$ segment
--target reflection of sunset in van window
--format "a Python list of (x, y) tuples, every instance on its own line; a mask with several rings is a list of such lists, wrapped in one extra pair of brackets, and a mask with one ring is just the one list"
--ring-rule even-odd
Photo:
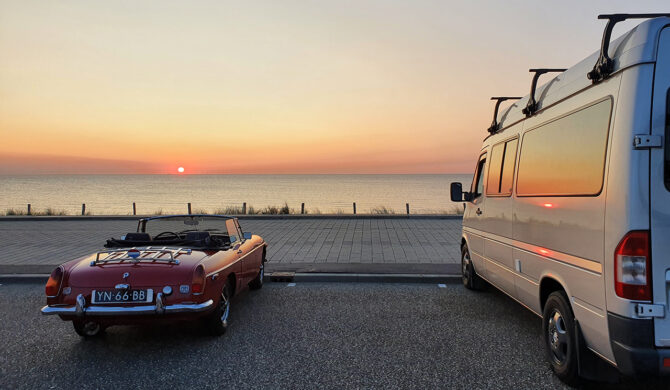
[(523, 138), (519, 163), (517, 192), (519, 196), (542, 195), (594, 195), (599, 193), (602, 187), (611, 105), (611, 100), (606, 100), (541, 126), (526, 133)]

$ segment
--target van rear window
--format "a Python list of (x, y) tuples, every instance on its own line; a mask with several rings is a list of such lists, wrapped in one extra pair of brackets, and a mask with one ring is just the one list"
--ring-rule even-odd
[(585, 108), (531, 130), (524, 134), (521, 147), (517, 182), (517, 196), (553, 196), (598, 195), (602, 190), (610, 117), (612, 104), (610, 98)]

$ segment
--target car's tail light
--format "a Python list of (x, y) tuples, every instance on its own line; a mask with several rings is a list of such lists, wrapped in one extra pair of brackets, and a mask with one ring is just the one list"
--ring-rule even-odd
[(192, 283), (191, 290), (193, 294), (200, 294), (204, 291), (205, 277), (205, 273), (203, 265), (198, 265), (194, 271)]
[(46, 295), (49, 297), (54, 297), (59, 294), (63, 277), (63, 271), (62, 267), (57, 267), (51, 274), (47, 282), (45, 289)]
[(651, 269), (650, 248), (649, 231), (632, 231), (626, 234), (616, 248), (614, 261), (615, 273), (615, 288), (616, 294), (620, 297), (632, 300), (638, 300), (651, 301), (652, 297), (651, 282)]

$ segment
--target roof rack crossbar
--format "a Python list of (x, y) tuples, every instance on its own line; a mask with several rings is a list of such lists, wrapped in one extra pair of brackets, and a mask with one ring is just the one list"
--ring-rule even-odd
[(491, 97), (491, 100), (496, 100), (496, 103), (493, 116), (493, 121), (490, 127), (488, 128), (488, 132), (491, 134), (495, 134), (499, 129), (499, 125), (497, 121), (497, 117), (500, 105), (503, 101), (510, 100), (517, 100), (522, 98), (520, 97)]
[(562, 68), (539, 68), (535, 69), (529, 69), (529, 72), (533, 72), (535, 73), (532, 80), (529, 98), (526, 107), (522, 109), (522, 113), (529, 117), (533, 115), (537, 110), (538, 106), (537, 102), (535, 98), (535, 94), (538, 80), (540, 76), (546, 73), (553, 72), (563, 72), (568, 69)]
[(597, 83), (609, 77), (613, 70), (614, 66), (614, 61), (609, 57), (608, 52), (612, 31), (616, 23), (629, 19), (644, 19), (660, 17), (670, 17), (670, 13), (649, 13), (647, 14), (604, 14), (598, 15), (598, 19), (607, 19), (608, 21), (603, 34), (599, 58), (591, 71), (587, 73), (587, 78), (591, 80), (593, 84)]

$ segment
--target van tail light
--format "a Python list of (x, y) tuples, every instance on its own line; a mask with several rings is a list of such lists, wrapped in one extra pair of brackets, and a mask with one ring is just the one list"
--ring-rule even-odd
[(204, 291), (205, 277), (205, 273), (203, 265), (198, 265), (194, 271), (192, 283), (191, 290), (193, 294), (200, 294)]
[(632, 231), (626, 234), (616, 248), (614, 261), (615, 273), (615, 291), (618, 296), (626, 299), (635, 300), (652, 301), (651, 276), (651, 268), (649, 231)]
[(61, 287), (63, 276), (63, 267), (57, 267), (51, 274), (47, 282), (45, 289), (46, 295), (49, 297), (55, 297), (59, 294)]

